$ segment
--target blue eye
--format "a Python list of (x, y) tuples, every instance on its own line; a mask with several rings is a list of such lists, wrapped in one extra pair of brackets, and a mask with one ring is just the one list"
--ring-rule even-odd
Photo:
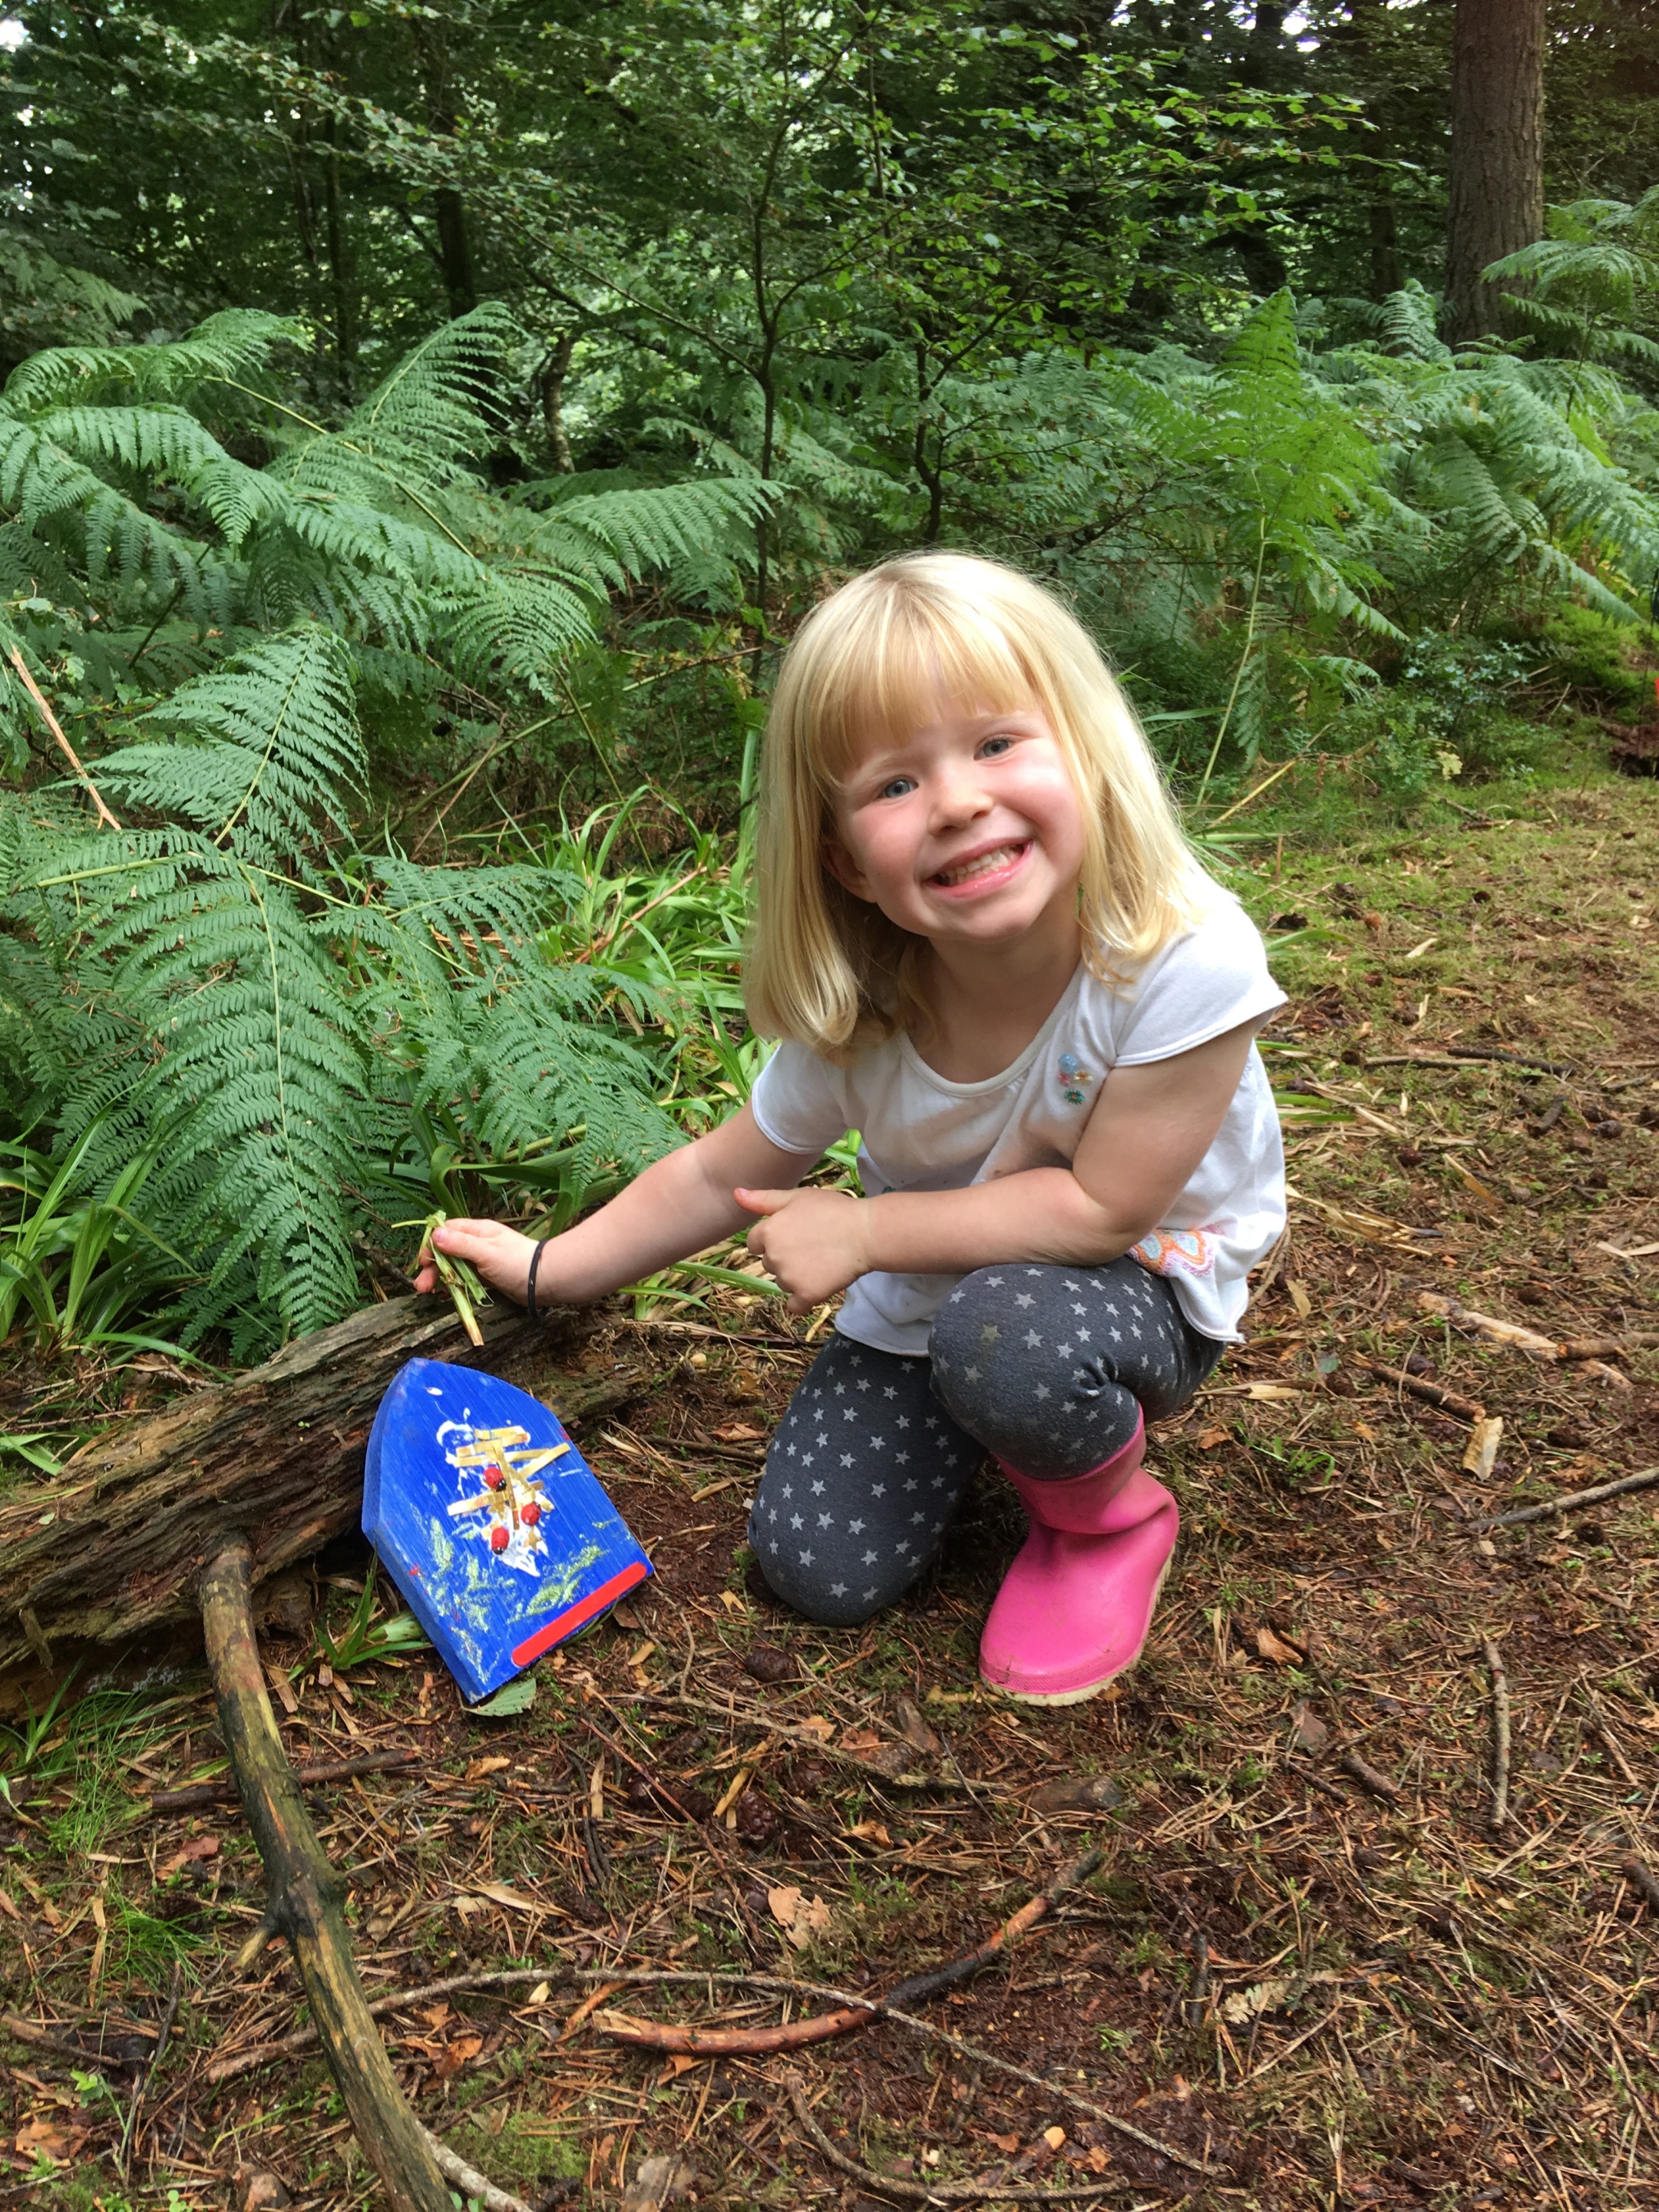
[(981, 757), (995, 758), (1011, 748), (1014, 741), (1012, 738), (1005, 735), (999, 735), (988, 738), (983, 742), (980, 749)]
[(915, 787), (913, 779), (901, 776), (894, 778), (880, 789), (877, 796), (882, 799), (905, 795)]

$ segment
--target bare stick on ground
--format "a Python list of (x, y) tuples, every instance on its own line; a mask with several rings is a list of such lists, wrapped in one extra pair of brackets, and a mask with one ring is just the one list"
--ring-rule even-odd
[(447, 2188), (422, 2131), (404, 2101), (356, 1973), (337, 1880), (306, 1812), (300, 1786), (286, 1758), (268, 1698), (253, 1629), (250, 1596), (250, 1549), (245, 1538), (233, 1537), (220, 1543), (200, 1581), (202, 1613), (222, 1730), (241, 1789), (245, 1810), (260, 1853), (276, 1922), (287, 1939), (359, 2143), (394, 2212), (452, 2212)]
[(798, 2049), (864, 2031), (879, 2019), (887, 2007), (909, 2004), (933, 1996), (978, 1972), (1028, 1933), (1062, 1893), (1088, 1878), (1102, 1863), (1104, 1853), (1096, 1848), (1067, 1866), (1036, 1896), (974, 1951), (898, 1984), (883, 1999), (773, 2027), (755, 2029), (702, 2029), (635, 2020), (621, 2014), (599, 2015), (597, 2024), (613, 2041), (688, 2055), (757, 2055)]
[(1369, 1358), (1357, 1356), (1354, 1364), (1429, 1404), (1471, 1422), (1484, 1418), (1485, 1406), (1452, 1389)]
[(1575, 1492), (1566, 1492), (1544, 1503), (1501, 1515), (1470, 1522), (1467, 1525), (1468, 1533), (1480, 1534), (1492, 1529), (1517, 1526), (1571, 1512), (1659, 1484), (1659, 1467), (1655, 1467), (1613, 1481)]
[[(349, 1759), (307, 1765), (297, 1770), (295, 1778), (303, 1788), (349, 1779), (360, 1775), (390, 1770), (420, 1761), (424, 1755), (417, 1747), (362, 1753)], [(238, 1792), (234, 1779), (227, 1778), (156, 1792), (150, 1798), (149, 1810), (152, 1816), (172, 1815), (237, 1801)]]
[(1340, 1753), (1335, 1762), (1340, 1769), (1370, 1794), (1390, 1804), (1399, 1802), (1401, 1792), (1392, 1779), (1352, 1750)]
[(1500, 1834), (1508, 1822), (1510, 1753), (1510, 1715), (1507, 1679), (1499, 1648), (1490, 1636), (1483, 1642), (1483, 1656), (1492, 1685), (1492, 1750), (1490, 1827), (1494, 1834)]

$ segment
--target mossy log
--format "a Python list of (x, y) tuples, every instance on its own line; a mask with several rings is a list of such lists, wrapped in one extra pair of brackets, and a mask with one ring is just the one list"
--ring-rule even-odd
[(618, 1364), (581, 1374), (559, 1371), (558, 1360), (574, 1358), (579, 1316), (561, 1311), (532, 1323), (516, 1309), (486, 1308), (482, 1349), (471, 1346), (448, 1302), (409, 1296), (374, 1306), (290, 1345), (273, 1359), (223, 1385), (196, 1392), (157, 1413), (120, 1420), (77, 1452), (59, 1473), (0, 1505), (0, 1670), (33, 1655), (52, 1665), (54, 1640), (106, 1644), (198, 1614), (201, 1573), (226, 1537), (246, 1536), (254, 1585), (307, 1556), (360, 1519), (365, 1448), (379, 1401), (402, 1364), (416, 1355), (480, 1367), (527, 1388), (568, 1420), (623, 1401), (642, 1378)]

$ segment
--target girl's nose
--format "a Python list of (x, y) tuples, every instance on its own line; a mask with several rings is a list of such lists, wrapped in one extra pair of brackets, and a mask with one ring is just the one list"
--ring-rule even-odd
[(972, 764), (941, 775), (935, 787), (932, 810), (935, 824), (941, 827), (957, 826), (986, 811), (993, 802), (981, 778), (975, 774)]

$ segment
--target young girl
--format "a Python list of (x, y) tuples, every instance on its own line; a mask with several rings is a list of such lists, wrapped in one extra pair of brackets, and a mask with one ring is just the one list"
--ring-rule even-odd
[[(1032, 581), (984, 559), (933, 553), (890, 561), (842, 587), (808, 617), (784, 661), (767, 732), (757, 937), (746, 981), (756, 1030), (782, 1039), (745, 1106), (720, 1127), (661, 1159), (591, 1218), (542, 1245), (494, 1223), (449, 1223), (436, 1237), (503, 1293), (530, 1304), (592, 1300), (713, 1243), (757, 1215), (748, 1242), (800, 1312), (844, 1291), (834, 1335), (795, 1393), (771, 1447), (752, 1510), (749, 1535), (772, 1589), (813, 1620), (853, 1625), (894, 1601), (929, 1565), (977, 1463), (993, 1455), (1025, 1504), (1032, 1527), (989, 1612), (980, 1651), (984, 1678), (1017, 1699), (1064, 1705), (1093, 1696), (1139, 1656), (1176, 1538), (1176, 1502), (1143, 1468), (1144, 1425), (1186, 1404), (1238, 1332), (1249, 1272), (1284, 1225), (1284, 1166), (1278, 1123), (1254, 1034), (1281, 1000), (1249, 920), (1193, 862), (1146, 742), (1103, 660), (1073, 617)], [(860, 1132), (862, 1199), (799, 1182), (848, 1130)]]

